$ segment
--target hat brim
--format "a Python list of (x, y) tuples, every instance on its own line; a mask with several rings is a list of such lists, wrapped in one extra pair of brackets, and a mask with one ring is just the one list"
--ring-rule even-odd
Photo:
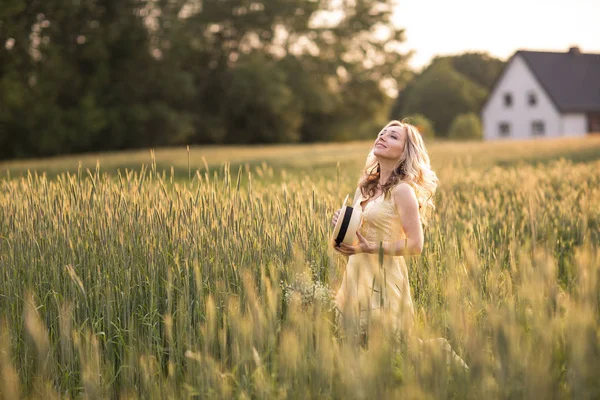
[(332, 237), (336, 245), (343, 243), (348, 245), (352, 245), (357, 242), (356, 232), (360, 226), (362, 219), (362, 214), (360, 210), (349, 206), (343, 206), (338, 219), (334, 228)]

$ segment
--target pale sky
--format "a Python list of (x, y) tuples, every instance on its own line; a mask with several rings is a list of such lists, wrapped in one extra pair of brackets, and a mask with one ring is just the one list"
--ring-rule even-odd
[(487, 51), (490, 55), (506, 60), (518, 49), (553, 51), (567, 51), (570, 46), (578, 45), (583, 53), (600, 53), (600, 0), (510, 0), (498, 1), (476, 0), (397, 0), (398, 4), (393, 20), (397, 25), (406, 29), (405, 49), (414, 49), (415, 53), (409, 64), (418, 69), (428, 64), (432, 57), (437, 54), (456, 54), (468, 51)]

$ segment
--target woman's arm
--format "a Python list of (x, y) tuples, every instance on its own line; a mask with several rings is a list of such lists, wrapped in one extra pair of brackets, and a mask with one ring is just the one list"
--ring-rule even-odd
[[(406, 235), (406, 239), (390, 242), (383, 242), (383, 248), (384, 254), (392, 256), (417, 255), (422, 252), (423, 244), (423, 234), (419, 211), (419, 207), (417, 198), (413, 188), (408, 183), (401, 183), (393, 189), (392, 194), (393, 198), (402, 222), (402, 227)], [(343, 254), (350, 255), (363, 252), (375, 254), (379, 253), (380, 249), (380, 242), (368, 242), (358, 231), (357, 236), (359, 240), (359, 244), (355, 246), (350, 246), (342, 243), (336, 250)]]
[[(394, 242), (383, 242), (384, 254), (395, 256), (400, 255), (416, 255), (421, 254), (423, 247), (424, 237), (420, 218), (418, 201), (414, 189), (407, 183), (401, 183), (392, 190), (392, 195), (401, 219), (402, 227), (406, 235), (406, 239)], [(379, 253), (379, 244), (376, 244), (375, 252)]]
[[(398, 241), (384, 242), (382, 244), (384, 254), (392, 256), (416, 255), (421, 254), (424, 240), (419, 211), (419, 207), (417, 198), (413, 188), (408, 183), (401, 183), (394, 188), (391, 193), (401, 219), (402, 226), (407, 238)], [(380, 250), (380, 242), (369, 243), (363, 237), (359, 237), (360, 244), (358, 252), (363, 251), (368, 253), (377, 254)]]

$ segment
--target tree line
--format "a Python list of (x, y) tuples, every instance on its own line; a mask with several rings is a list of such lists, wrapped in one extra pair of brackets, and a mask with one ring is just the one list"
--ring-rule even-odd
[[(364, 0), (346, 3), (326, 0), (75, 0), (67, 2), (56, 0), (4, 0), (0, 5), (0, 159), (43, 156), (67, 153), (190, 144), (305, 142), (371, 138), (387, 119), (420, 112), (433, 121), (437, 131), (444, 132), (447, 116), (426, 111), (434, 105), (431, 99), (416, 94), (433, 90), (427, 83), (446, 71), (439, 60), (439, 72), (412, 73), (407, 64), (411, 53), (399, 51), (405, 32), (391, 22), (394, 0)], [(471, 108), (483, 97), (479, 86), (464, 91), (460, 79), (450, 76)], [(460, 62), (451, 60), (452, 67), (471, 79), (489, 79), (486, 71), (460, 71)], [(396, 105), (390, 94), (400, 91)]]
[(419, 73), (414, 75), (399, 93), (390, 115), (417, 115), (416, 121), (425, 126), (430, 136), (459, 138), (464, 134), (467, 138), (470, 134), (461, 129), (465, 124), (465, 120), (475, 120), (478, 124), (479, 112), (504, 67), (504, 62), (485, 53), (470, 52), (453, 56), (445, 56), (435, 57), (428, 66)]

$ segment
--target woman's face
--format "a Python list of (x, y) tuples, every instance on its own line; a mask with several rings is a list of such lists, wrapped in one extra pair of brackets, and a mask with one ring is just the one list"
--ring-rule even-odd
[(394, 160), (399, 160), (402, 156), (407, 138), (407, 132), (405, 128), (400, 126), (390, 126), (385, 128), (379, 133), (377, 138), (374, 143), (373, 152), (374, 155), (379, 158)]

